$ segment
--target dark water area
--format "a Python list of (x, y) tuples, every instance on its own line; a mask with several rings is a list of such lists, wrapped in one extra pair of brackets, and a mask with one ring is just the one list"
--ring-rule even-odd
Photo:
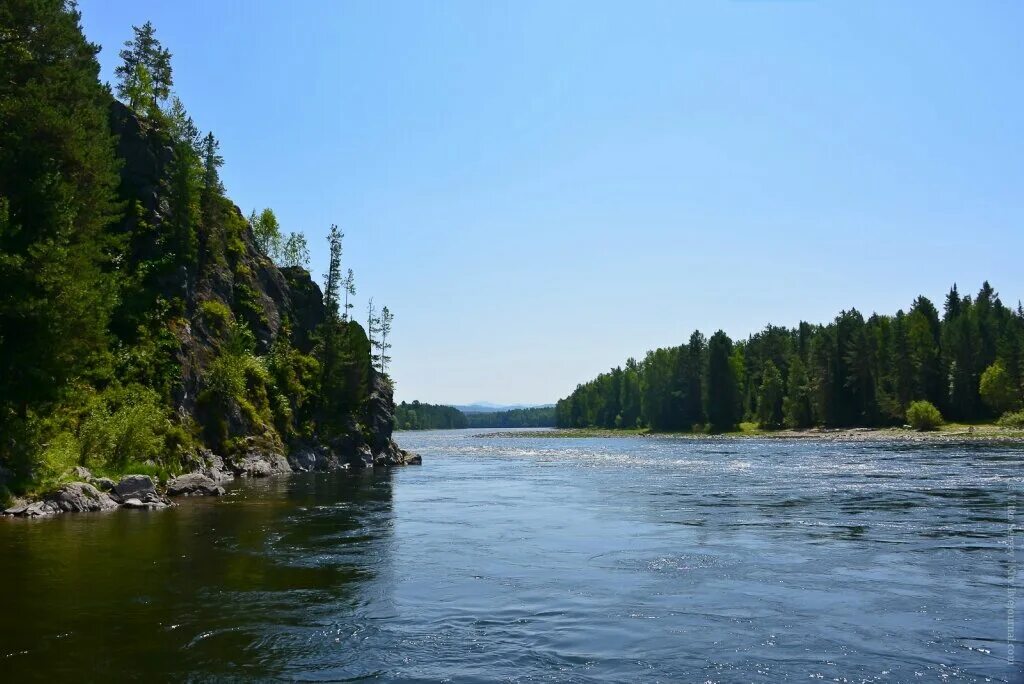
[(222, 500), (189, 499), (173, 510), (67, 515), (48, 520), (0, 520), (0, 681), (67, 679), (409, 681), (1024, 682), (1024, 593), (1018, 568), (1023, 556), (1024, 448), (1017, 446), (922, 445), (755, 440), (479, 438), (474, 431), (398, 434), (400, 445), (424, 454), (424, 466), (362, 475), (302, 475), (237, 483)]

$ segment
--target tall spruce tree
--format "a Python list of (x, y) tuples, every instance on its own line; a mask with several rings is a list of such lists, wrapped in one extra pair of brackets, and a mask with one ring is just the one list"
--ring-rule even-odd
[(705, 400), (705, 410), (710, 428), (714, 431), (725, 431), (733, 429), (739, 421), (739, 400), (735, 369), (731, 362), (733, 343), (723, 331), (719, 330), (708, 340)]

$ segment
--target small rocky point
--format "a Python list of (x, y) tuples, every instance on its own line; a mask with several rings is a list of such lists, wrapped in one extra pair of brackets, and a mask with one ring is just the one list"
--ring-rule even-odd
[(421, 456), (400, 449), (389, 436), (376, 444), (376, 450), (362, 440), (349, 438), (337, 440), (332, 444), (304, 443), (296, 445), (287, 458), (280, 454), (265, 454), (254, 449), (235, 459), (226, 460), (208, 451), (202, 454), (203, 468), (170, 479), (161, 493), (151, 476), (138, 474), (125, 475), (118, 481), (103, 477), (95, 477), (85, 467), (77, 466), (71, 474), (80, 480), (65, 484), (34, 501), (20, 501), (3, 511), (4, 515), (23, 517), (46, 517), (66, 513), (109, 511), (119, 508), (154, 510), (164, 509), (175, 505), (169, 497), (204, 496), (220, 496), (225, 494), (223, 483), (238, 477), (263, 477), (294, 472), (358, 471), (363, 469), (384, 468), (422, 464)]

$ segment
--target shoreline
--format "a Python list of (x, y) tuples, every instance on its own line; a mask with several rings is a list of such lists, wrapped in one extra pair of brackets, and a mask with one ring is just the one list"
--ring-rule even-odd
[(576, 438), (665, 438), (703, 440), (754, 439), (802, 440), (826, 442), (870, 442), (1014, 444), (1024, 445), (1024, 430), (1002, 427), (994, 424), (972, 425), (951, 424), (934, 431), (918, 431), (907, 428), (892, 427), (816, 428), (802, 429), (762, 430), (754, 428), (718, 433), (670, 432), (653, 432), (641, 429), (566, 428), (533, 429), (514, 432), (494, 432), (473, 434), (475, 438), (499, 437), (524, 439), (539, 438), (571, 439)]

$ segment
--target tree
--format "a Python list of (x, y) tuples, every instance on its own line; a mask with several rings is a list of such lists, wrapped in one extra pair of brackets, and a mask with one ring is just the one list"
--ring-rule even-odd
[(325, 308), (329, 319), (336, 321), (339, 317), (339, 289), (341, 285), (341, 271), (342, 241), (344, 234), (338, 229), (337, 225), (331, 224), (328, 238), (330, 255), (328, 272), (324, 276), (325, 280), (324, 297)]
[(224, 159), (219, 153), (220, 144), (211, 131), (203, 139), (201, 145), (203, 165), (203, 182), (204, 188), (210, 195), (219, 195), (224, 191), (219, 176), (219, 168), (224, 164)]
[(784, 390), (782, 374), (772, 361), (767, 361), (762, 372), (762, 378), (757, 397), (757, 416), (759, 425), (764, 428), (772, 429), (781, 427), (783, 423), (783, 408)]
[(387, 306), (384, 306), (379, 320), (380, 346), (380, 372), (386, 375), (388, 363), (392, 360), (387, 351), (393, 346), (387, 341), (392, 329), (393, 315), (390, 311)]
[(306, 239), (303, 233), (299, 232), (291, 232), (284, 240), (280, 247), (277, 262), (280, 266), (287, 267), (296, 267), (307, 268), (308, 266), (310, 257)]
[(108, 319), (115, 300), (115, 281), (106, 269), (117, 251), (117, 242), (107, 229), (121, 209), (115, 200), (118, 180), (114, 140), (108, 125), (109, 92), (99, 83), (98, 47), (83, 38), (78, 11), (72, 3), (56, 1), (6, 0), (0, 6), (0, 229), (0, 457), (25, 476), (36, 437), (30, 434), (35, 414), (48, 412), (73, 384), (109, 374)]
[(347, 272), (347, 275), (342, 283), (342, 287), (345, 294), (344, 301), (344, 307), (343, 320), (349, 320), (350, 317), (349, 310), (354, 308), (354, 304), (350, 302), (350, 296), (354, 297), (356, 295), (356, 291), (353, 271), (350, 267)]
[(155, 30), (151, 22), (147, 21), (142, 27), (133, 26), (134, 38), (124, 43), (125, 47), (119, 53), (123, 63), (114, 70), (118, 80), (117, 93), (134, 110), (148, 117), (158, 114), (160, 110), (159, 105), (169, 97), (173, 83), (170, 60), (172, 54), (161, 45), (155, 36)]
[(1018, 410), (1021, 406), (1019, 399), (1019, 388), (1015, 387), (1003, 361), (997, 360), (985, 370), (980, 379), (980, 394), (985, 403), (998, 415), (1008, 412)]
[(731, 361), (733, 350), (733, 343), (721, 329), (711, 337), (708, 343), (708, 363), (706, 377), (705, 411), (710, 428), (715, 431), (725, 431), (734, 429), (739, 420), (739, 397), (737, 391), (736, 373)]
[(257, 244), (263, 254), (276, 261), (280, 260), (281, 254), (282, 241), (279, 222), (271, 208), (265, 208), (258, 216), (254, 208), (248, 219)]
[(787, 385), (788, 391), (783, 402), (784, 423), (791, 428), (807, 428), (813, 424), (813, 418), (811, 404), (811, 390), (805, 365), (799, 355), (795, 355), (790, 363)]
[(381, 321), (378, 315), (372, 298), (370, 298), (368, 303), (367, 318), (367, 335), (371, 352), (371, 365), (376, 366), (380, 364), (382, 356), (381, 347), (381, 342), (378, 336)]

